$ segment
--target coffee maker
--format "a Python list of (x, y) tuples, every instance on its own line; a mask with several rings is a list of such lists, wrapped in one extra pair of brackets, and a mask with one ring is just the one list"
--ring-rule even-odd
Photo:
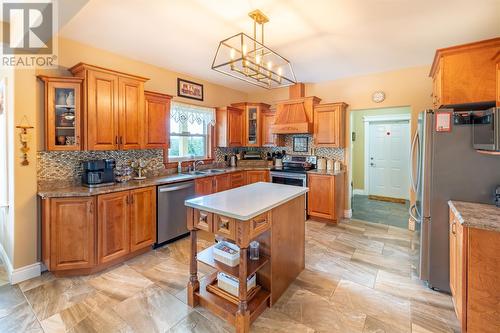
[(115, 183), (115, 178), (114, 171), (116, 163), (114, 159), (105, 159), (101, 160), (94, 160), (86, 161), (82, 162), (83, 169), (82, 180), (82, 185), (89, 187), (98, 187), (102, 186), (111, 185)]

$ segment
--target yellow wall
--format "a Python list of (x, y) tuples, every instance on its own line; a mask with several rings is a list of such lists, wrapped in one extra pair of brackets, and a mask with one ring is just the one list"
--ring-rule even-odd
[(356, 138), (355, 142), (352, 142), (352, 174), (353, 188), (363, 190), (365, 187), (364, 181), (365, 163), (364, 155), (365, 153), (365, 129), (363, 117), (368, 116), (398, 114), (406, 114), (411, 113), (410, 107), (398, 107), (396, 108), (368, 109), (364, 110), (354, 110), (357, 112), (352, 112), (352, 118), (351, 131), (356, 133)]
[[(432, 88), (432, 80), (428, 76), (430, 65), (426, 65), (394, 71), (379, 73), (324, 82), (306, 84), (306, 96), (319, 96), (323, 103), (344, 101), (349, 105), (346, 118), (346, 128), (350, 128), (350, 110), (361, 110), (373, 108), (385, 108), (407, 106), (411, 108), (412, 115), (411, 126), (413, 134), (415, 130), (417, 116), (419, 112), (432, 106), (431, 96)], [(288, 88), (273, 90), (257, 90), (249, 95), (250, 101), (259, 101), (272, 104), (276, 101), (288, 99)], [(346, 184), (346, 209), (350, 209), (350, 185), (351, 181), (350, 150), (350, 133), (346, 132), (346, 138), (347, 146), (345, 152), (345, 163), (349, 172)], [(385, 101), (375, 104), (371, 99), (372, 93), (380, 89), (386, 93)]]
[(29, 154), (30, 166), (20, 166), (20, 145), (16, 130), (13, 145), (14, 156), (13, 165), (13, 184), (14, 188), (12, 217), (14, 229), (9, 231), (10, 235), (6, 236), (7, 240), (13, 240), (12, 244), (6, 242), (8, 248), (12, 248), (11, 261), (14, 269), (38, 262), (40, 258), (39, 214), (37, 206), (36, 151), (44, 149), (44, 117), (43, 84), (36, 79), (36, 75), (42, 74), (51, 75), (69, 75), (66, 69), (80, 62), (84, 62), (95, 65), (150, 78), (144, 87), (149, 90), (176, 95), (177, 76), (204, 84), (205, 101), (201, 102), (182, 98), (173, 98), (188, 103), (209, 106), (222, 106), (246, 100), (248, 94), (202, 80), (137, 61), (115, 54), (66, 39), (60, 39), (58, 57), (60, 70), (16, 70), (14, 74), (14, 106), (15, 110), (14, 125), (19, 124), (25, 115), (29, 123), (35, 126), (30, 143), (32, 149)]

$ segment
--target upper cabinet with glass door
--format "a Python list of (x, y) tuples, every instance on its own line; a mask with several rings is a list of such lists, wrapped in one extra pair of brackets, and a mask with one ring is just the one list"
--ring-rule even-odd
[(83, 79), (75, 77), (56, 77), (38, 76), (45, 84), (45, 150), (52, 151), (81, 150), (81, 88)]
[(245, 112), (244, 140), (244, 146), (249, 147), (260, 147), (262, 144), (262, 133), (261, 116), (262, 112), (266, 112), (270, 109), (270, 105), (263, 103), (235, 103), (231, 106), (244, 110)]

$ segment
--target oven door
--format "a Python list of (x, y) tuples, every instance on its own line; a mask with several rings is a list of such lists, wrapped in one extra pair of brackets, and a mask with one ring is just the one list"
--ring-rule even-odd
[(276, 172), (272, 171), (270, 174), (271, 178), (271, 182), (274, 183), (289, 185), (304, 187), (306, 186), (306, 179), (307, 179), (305, 174), (292, 173), (282, 172)]

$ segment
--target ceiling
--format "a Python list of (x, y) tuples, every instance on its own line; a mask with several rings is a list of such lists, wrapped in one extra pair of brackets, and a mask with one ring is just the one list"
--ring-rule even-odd
[(210, 67), (219, 41), (242, 31), (250, 34), (253, 30), (252, 22), (247, 14), (254, 9), (261, 9), (271, 20), (266, 26), (265, 44), (291, 61), (297, 78), (300, 82), (316, 82), (428, 64), (432, 62), (435, 49), (468, 42), (500, 36), (500, 0), (492, 0), (307, 0), (150, 0), (146, 1), (128, 0), (90, 0), (82, 8), (61, 30), (61, 36), (148, 63), (247, 92), (262, 89), (213, 71)]

